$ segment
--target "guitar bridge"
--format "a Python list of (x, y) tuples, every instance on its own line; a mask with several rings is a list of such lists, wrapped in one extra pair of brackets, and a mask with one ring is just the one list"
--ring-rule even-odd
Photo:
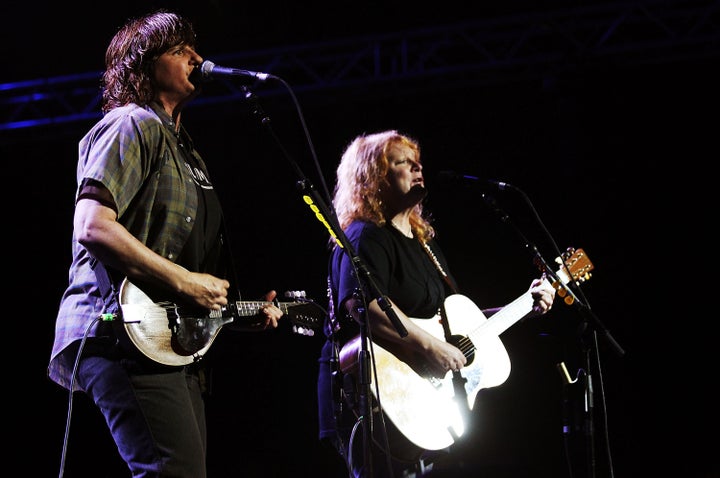
[(432, 376), (430, 377), (427, 378), (427, 379), (434, 388), (439, 389), (442, 385), (442, 381), (436, 377)]

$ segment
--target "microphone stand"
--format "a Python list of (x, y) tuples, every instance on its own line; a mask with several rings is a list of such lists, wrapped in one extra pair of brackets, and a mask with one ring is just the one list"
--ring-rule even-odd
[[(363, 294), (369, 291), (393, 325), (400, 337), (406, 337), (408, 333), (388, 299), (380, 290), (366, 266), (355, 250), (337, 221), (336, 214), (329, 208), (308, 178), (280, 141), (271, 126), (271, 121), (260, 106), (256, 96), (247, 87), (242, 86), (245, 96), (252, 106), (254, 114), (260, 118), (261, 124), (265, 127), (296, 173), (299, 179), (296, 184), (297, 188), (303, 195), (303, 199), (317, 218), (326, 228), (335, 241), (337, 247), (341, 247), (350, 258), (356, 272), (358, 279), (365, 287), (359, 288)], [(360, 349), (358, 353), (359, 375), (359, 408), (360, 416), (364, 418), (363, 431), (363, 458), (368, 478), (372, 478), (373, 473), (372, 458), (370, 453), (373, 424), (370, 394), (370, 353), (368, 348), (369, 336), (368, 331), (369, 325), (366, 319), (366, 312), (363, 308), (361, 312), (360, 329)]]
[[(592, 363), (591, 358), (592, 346), (584, 341), (581, 336), (581, 341), (585, 371), (584, 389), (585, 407), (585, 426), (588, 478), (595, 478), (596, 474), (594, 416), (594, 393), (592, 381)], [(565, 287), (566, 291), (569, 295), (570, 300), (566, 300), (566, 303), (576, 305), (583, 320), (581, 327), (582, 332), (586, 331), (590, 322), (595, 325), (591, 331), (596, 353), (597, 353), (597, 338), (599, 329), (612, 348), (619, 356), (623, 356), (625, 352), (601, 321), (591, 310), (589, 306), (576, 295), (570, 287)], [(537, 248), (510, 219), (509, 215), (499, 207), (494, 198), (486, 194), (482, 194), (482, 198), (499, 217), (502, 222), (510, 225), (515, 232), (520, 236), (526, 247), (533, 252), (534, 260), (553, 281), (558, 284), (563, 284), (563, 282), (548, 264)], [(533, 211), (535, 210), (525, 193), (518, 188), (505, 184), (505, 186), (517, 191), (530, 206)], [(569, 269), (563, 260), (562, 267), (565, 271)], [(574, 279), (570, 277), (568, 284), (575, 283)], [(555, 246), (558, 257), (563, 258)], [(543, 224), (538, 216), (538, 221)]]

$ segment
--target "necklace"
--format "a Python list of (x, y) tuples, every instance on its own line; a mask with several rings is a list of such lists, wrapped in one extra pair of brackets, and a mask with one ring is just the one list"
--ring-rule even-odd
[(409, 232), (402, 229), (402, 228), (398, 226), (395, 222), (391, 220), (390, 222), (393, 227), (400, 232), (406, 237), (409, 238), (414, 238), (411, 228)]

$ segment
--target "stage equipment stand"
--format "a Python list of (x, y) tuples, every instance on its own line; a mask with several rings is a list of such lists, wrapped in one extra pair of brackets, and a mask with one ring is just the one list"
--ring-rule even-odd
[[(350, 258), (362, 287), (363, 294), (368, 293), (372, 296), (370, 301), (364, 299), (363, 304), (376, 300), (401, 337), (406, 337), (408, 333), (387, 297), (382, 294), (366, 266), (356, 252), (337, 222), (337, 216), (324, 201), (311, 182), (286, 149), (272, 128), (270, 119), (260, 105), (256, 95), (246, 86), (240, 87), (252, 107), (253, 113), (260, 118), (260, 122), (267, 130), (299, 178), (296, 185), (302, 196), (303, 200), (317, 218), (327, 229), (330, 235)], [(363, 460), (368, 478), (372, 478), (372, 457), (370, 453), (373, 427), (370, 382), (370, 364), (371, 356), (368, 346), (370, 339), (369, 327), (364, 310), (360, 322), (360, 350), (358, 355), (360, 371), (359, 398), (359, 412), (363, 420), (362, 426), (363, 434)], [(281, 78), (272, 75), (272, 79), (279, 81), (287, 88), (294, 101), (314, 157), (314, 152), (300, 107), (291, 89)]]

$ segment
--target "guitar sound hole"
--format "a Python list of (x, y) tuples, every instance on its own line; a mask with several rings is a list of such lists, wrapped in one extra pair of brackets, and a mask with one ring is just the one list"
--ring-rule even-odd
[(466, 366), (470, 365), (473, 361), (475, 357), (475, 346), (467, 336), (454, 335), (450, 337), (449, 342), (461, 350), (466, 357), (467, 361)]

